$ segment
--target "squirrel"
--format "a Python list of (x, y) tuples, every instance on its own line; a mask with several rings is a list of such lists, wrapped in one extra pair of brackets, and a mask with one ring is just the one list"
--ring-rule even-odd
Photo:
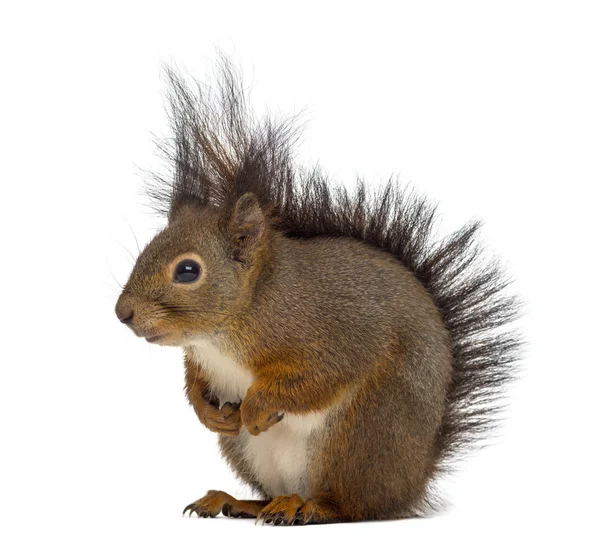
[(264, 524), (286, 525), (393, 519), (425, 515), (436, 508), (435, 482), (467, 448), (479, 444), (496, 423), (506, 385), (515, 377), (521, 339), (512, 322), (519, 314), (519, 300), (505, 290), (510, 281), (496, 262), (485, 260), (478, 238), (480, 223), (474, 221), (441, 241), (432, 237), (437, 208), (420, 194), (391, 180), (381, 191), (369, 191), (361, 181), (354, 191), (332, 184), (320, 168), (302, 169), (296, 165), (293, 149), (299, 135), (294, 119), (257, 118), (250, 108), (239, 71), (223, 57), (215, 87), (193, 82), (167, 67), (169, 120), (175, 136), (160, 146), (173, 169), (148, 183), (148, 194), (156, 210), (167, 216), (166, 226), (144, 247), (116, 304), (117, 318), (150, 343), (184, 349), (185, 393), (201, 424), (217, 434), (222, 454), (238, 477), (253, 488), (258, 500), (240, 500), (215, 489), (186, 507), (183, 514), (255, 518)]

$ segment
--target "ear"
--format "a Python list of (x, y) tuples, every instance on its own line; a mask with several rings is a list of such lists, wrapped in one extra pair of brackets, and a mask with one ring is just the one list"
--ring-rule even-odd
[(243, 263), (247, 263), (251, 258), (261, 244), (264, 238), (266, 230), (266, 220), (265, 215), (255, 195), (251, 193), (246, 193), (239, 198), (235, 205), (229, 228), (236, 248), (235, 259)]

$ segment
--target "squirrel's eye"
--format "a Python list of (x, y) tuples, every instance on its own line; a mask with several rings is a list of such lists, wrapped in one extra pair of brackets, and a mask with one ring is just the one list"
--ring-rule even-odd
[(198, 279), (200, 275), (201, 269), (200, 265), (196, 262), (192, 260), (186, 259), (177, 264), (174, 273), (174, 281), (178, 283), (189, 283), (193, 282)]

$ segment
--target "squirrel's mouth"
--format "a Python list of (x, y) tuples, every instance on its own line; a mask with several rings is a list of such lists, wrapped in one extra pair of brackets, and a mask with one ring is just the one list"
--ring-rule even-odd
[(147, 342), (152, 343), (156, 342), (165, 337), (166, 337), (167, 334), (160, 334), (156, 335), (148, 337), (145, 338)]

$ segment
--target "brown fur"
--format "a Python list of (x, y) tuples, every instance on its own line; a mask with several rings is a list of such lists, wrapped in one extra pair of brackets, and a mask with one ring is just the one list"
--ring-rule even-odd
[[(285, 144), (289, 129), (273, 134), (268, 125), (258, 137), (242, 125), (231, 127), (230, 149), (206, 119), (193, 117), (190, 94), (174, 79), (179, 105), (178, 169), (169, 197), (169, 224), (142, 252), (115, 309), (120, 318), (134, 314), (129, 324), (140, 337), (163, 336), (158, 343), (184, 347), (186, 395), (203, 425), (220, 434), (222, 452), (239, 477), (251, 485), (265, 501), (237, 501), (223, 492), (212, 492), (186, 509), (205, 516), (244, 514), (274, 524), (314, 523), (397, 518), (422, 512), (430, 482), (459, 444), (486, 427), (489, 411), (476, 408), (478, 401), (494, 401), (495, 392), (507, 381), (516, 341), (509, 337), (471, 338), (512, 319), (512, 301), (496, 296), (503, 286), (495, 269), (464, 279), (461, 274), (470, 272), (472, 228), (462, 231), (434, 251), (427, 246), (432, 214), (422, 200), (393, 203), (390, 187), (375, 208), (367, 208), (360, 192), (354, 203), (343, 191), (336, 201), (314, 178), (305, 183), (305, 194), (299, 195), (281, 179), (288, 165)], [(278, 426), (284, 414), (301, 415), (331, 408), (325, 429), (312, 439), (309, 498), (291, 495), (270, 499), (246, 460), (238, 437), (243, 426), (254, 436)], [(230, 403), (220, 408), (209, 381), (190, 353), (189, 346), (201, 334), (220, 340), (222, 350), (252, 374), (253, 382), (240, 404)], [(190, 255), (198, 257), (203, 269), (201, 279), (188, 287), (171, 283), (173, 264)], [(232, 117), (240, 116), (239, 105), (227, 103)], [(456, 279), (465, 281), (464, 288), (455, 288)]]
[[(328, 506), (328, 519), (369, 519), (400, 516), (420, 502), (434, 462), (434, 445), (443, 414), (445, 393), (451, 376), (451, 354), (448, 336), (439, 313), (422, 286), (394, 259), (380, 251), (351, 240), (312, 239), (307, 241), (288, 239), (267, 230), (260, 236), (269, 239), (269, 262), (256, 262), (251, 269), (232, 260), (244, 288), (230, 306), (218, 305), (218, 323), (214, 321), (200, 291), (195, 297), (206, 307), (195, 316), (193, 308), (179, 320), (170, 314), (167, 330), (179, 341), (200, 331), (218, 331), (230, 340), (230, 350), (256, 377), (238, 411), (229, 404), (218, 410), (218, 402), (213, 402), (201, 368), (186, 360), (186, 392), (201, 422), (215, 431), (235, 436), (241, 423), (254, 435), (276, 426), (281, 413), (302, 414), (342, 403), (344, 407), (328, 442), (323, 442), (312, 472), (314, 502)], [(145, 249), (151, 255), (173, 256), (166, 250), (178, 246), (182, 237), (181, 224), (175, 221)], [(178, 250), (201, 252), (203, 248), (223, 244), (216, 229), (229, 223), (212, 218), (215, 232), (197, 233), (192, 228), (183, 232), (196, 234)], [(126, 287), (119, 305), (141, 296), (132, 288), (143, 274), (150, 279), (166, 279), (161, 271), (147, 273), (139, 267)], [(214, 290), (223, 285), (216, 265), (205, 252), (206, 280)], [(141, 300), (134, 306), (143, 324), (152, 323)], [(199, 210), (195, 213), (199, 219), (212, 217), (211, 212)], [(180, 297), (186, 301), (195, 293), (186, 290)], [(173, 289), (166, 285), (159, 292), (164, 295)], [(216, 293), (215, 302), (223, 301), (224, 294)], [(146, 304), (150, 315), (156, 307)], [(160, 317), (156, 323), (165, 328)]]

